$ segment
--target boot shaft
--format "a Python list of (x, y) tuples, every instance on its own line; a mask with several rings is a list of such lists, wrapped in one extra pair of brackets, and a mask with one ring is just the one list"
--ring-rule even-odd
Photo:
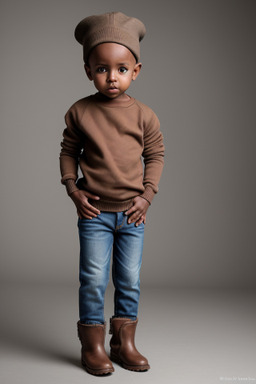
[(132, 320), (125, 318), (112, 318), (110, 321), (110, 334), (112, 334), (112, 337), (110, 341), (111, 353), (111, 359), (116, 362), (120, 364), (125, 368), (129, 370), (136, 371), (144, 371), (149, 369), (150, 367), (146, 358), (138, 352), (134, 342), (135, 336), (136, 327), (139, 319)]
[(106, 324), (81, 324), (80, 321), (77, 324), (78, 336), (82, 346), (86, 345), (88, 350), (89, 349), (95, 346), (95, 344), (99, 344), (104, 345), (105, 339), (106, 328)]
[(139, 319), (133, 320), (126, 318), (113, 318), (111, 319), (110, 320), (110, 329), (109, 333), (113, 335), (112, 336), (110, 343), (111, 347), (121, 347), (121, 344), (126, 344), (124, 345), (130, 344), (134, 345), (136, 327)]

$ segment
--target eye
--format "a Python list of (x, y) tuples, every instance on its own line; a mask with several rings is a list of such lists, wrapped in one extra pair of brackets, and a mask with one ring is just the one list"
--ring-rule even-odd
[(120, 67), (119, 70), (119, 72), (123, 74), (127, 72), (129, 70), (125, 67)]
[(106, 68), (104, 67), (98, 67), (97, 70), (98, 73), (105, 73), (106, 72)]

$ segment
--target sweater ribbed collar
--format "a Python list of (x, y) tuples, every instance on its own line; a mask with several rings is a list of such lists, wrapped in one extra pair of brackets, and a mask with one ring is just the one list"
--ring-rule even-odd
[(128, 95), (130, 99), (121, 101), (122, 100), (109, 99), (107, 98), (103, 95), (98, 92), (98, 93), (95, 94), (91, 96), (92, 100), (100, 104), (105, 107), (114, 108), (118, 107), (125, 108), (131, 106), (133, 103), (134, 105), (135, 100), (134, 98)]

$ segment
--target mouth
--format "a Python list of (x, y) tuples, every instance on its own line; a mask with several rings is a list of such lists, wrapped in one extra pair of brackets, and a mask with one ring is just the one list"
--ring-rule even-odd
[(118, 92), (118, 88), (116, 87), (110, 87), (106, 90), (108, 90), (108, 92)]

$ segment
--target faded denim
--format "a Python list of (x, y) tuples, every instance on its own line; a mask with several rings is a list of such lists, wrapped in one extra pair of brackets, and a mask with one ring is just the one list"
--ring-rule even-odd
[(140, 293), (140, 273), (142, 257), (144, 234), (144, 225), (143, 223), (137, 227), (133, 224), (127, 224), (128, 217), (122, 212), (102, 212), (95, 218), (91, 219), (79, 219), (78, 223), (80, 243), (80, 262), (79, 277), (80, 281), (79, 296), (79, 307), (80, 321), (87, 324), (104, 323), (104, 301), (105, 291), (109, 281), (109, 277), (112, 253), (113, 254), (112, 267), (112, 276), (115, 289), (114, 300), (114, 316), (119, 317), (126, 317), (134, 320), (137, 316)]

